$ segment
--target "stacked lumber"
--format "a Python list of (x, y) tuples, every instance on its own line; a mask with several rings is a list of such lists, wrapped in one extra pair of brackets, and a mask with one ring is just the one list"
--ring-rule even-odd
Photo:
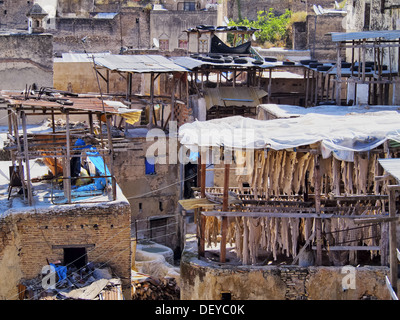
[(169, 277), (160, 278), (158, 279), (149, 275), (138, 273), (133, 273), (132, 278), (132, 300), (180, 300), (180, 289), (177, 283), (175, 278)]

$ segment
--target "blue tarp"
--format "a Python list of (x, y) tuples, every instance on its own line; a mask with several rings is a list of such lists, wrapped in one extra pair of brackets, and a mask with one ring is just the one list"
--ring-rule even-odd
[[(106, 165), (105, 164), (103, 159), (93, 146), (90, 150), (94, 150), (85, 153), (88, 155), (88, 159), (92, 162), (96, 169), (97, 173), (97, 175), (100, 175), (105, 176), (105, 175), (109, 176), (111, 175)], [(82, 186), (77, 188), (76, 191), (89, 191), (102, 190), (105, 188), (106, 184), (106, 178), (96, 178), (94, 183), (87, 185)], [(111, 178), (107, 178), (109, 183), (111, 184)]]
[[(145, 174), (147, 175), (151, 175), (155, 174), (155, 165), (154, 160), (150, 162), (146, 159), (145, 160)], [(154, 163), (151, 163), (152, 162)]]
[(67, 273), (67, 267), (65, 266), (57, 266), (51, 263), (50, 262), (50, 266), (53, 267), (57, 274), (59, 278), (59, 281), (66, 279)]

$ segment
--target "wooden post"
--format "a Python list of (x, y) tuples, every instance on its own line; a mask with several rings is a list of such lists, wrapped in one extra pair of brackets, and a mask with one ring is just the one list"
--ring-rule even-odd
[[(315, 212), (320, 215), (321, 211), (321, 184), (320, 161), (320, 155), (316, 154), (314, 157), (314, 180), (315, 178), (314, 184), (315, 206)], [(321, 219), (315, 219), (316, 236), (316, 240), (317, 252), (316, 262), (317, 266), (322, 265), (322, 223)]]
[(23, 132), (23, 136), (24, 154), (26, 166), (27, 183), (28, 197), (28, 203), (30, 207), (33, 203), (33, 195), (30, 177), (29, 155), (27, 132), (26, 123), (26, 116), (24, 111), (21, 111), (21, 115)]
[[(110, 171), (112, 178), (111, 177), (112, 185), (112, 190), (113, 200), (115, 201), (117, 197), (116, 196), (116, 181), (114, 175), (114, 153), (112, 140), (111, 129), (111, 121), (112, 115), (106, 115), (107, 126), (108, 142), (110, 153)], [(105, 175), (107, 175), (107, 173), (105, 170)], [(106, 178), (107, 182), (108, 178)]]
[[(69, 117), (69, 112), (67, 109), (66, 114), (66, 144), (67, 142), (66, 151), (66, 158), (64, 162), (65, 163), (64, 168), (65, 172), (64, 173), (64, 177), (66, 180), (64, 179), (64, 189), (64, 194), (67, 198), (68, 199), (68, 203), (71, 203), (71, 175), (70, 160), (71, 162), (70, 155), (71, 145), (70, 138)], [(101, 122), (100, 124), (100, 129), (101, 127)]]
[[(397, 222), (398, 221), (394, 220), (389, 223), (389, 248), (390, 270), (390, 280), (392, 287), (396, 294), (397, 294), (398, 269), (397, 249), (396, 228)], [(396, 217), (396, 198), (395, 191), (400, 190), (400, 186), (388, 186), (389, 194), (389, 217)]]
[[(220, 260), (222, 263), (226, 262), (226, 247), (228, 223), (227, 217), (222, 217), (221, 229)], [(223, 198), (223, 202), (222, 211), (226, 212), (227, 210), (228, 212), (228, 192), (229, 184), (230, 164), (228, 163), (225, 164), (224, 173), (224, 181)]]
[(342, 87), (341, 82), (341, 57), (340, 52), (341, 46), (339, 42), (337, 45), (337, 61), (336, 68), (337, 72), (336, 77), (336, 88), (335, 86), (336, 92), (336, 103), (339, 107), (341, 104), (341, 91)]
[(154, 101), (154, 74), (155, 73), (151, 72), (151, 77), (150, 82), (151, 80), (150, 87), (150, 99), (149, 116), (149, 124), (150, 128), (153, 127), (153, 119)]
[(304, 71), (304, 76), (306, 81), (305, 92), (305, 102), (304, 106), (307, 107), (308, 107), (309, 88), (309, 81), (310, 83), (309, 74), (309, 69), (306, 68)]
[(270, 103), (272, 91), (272, 68), (270, 68), (269, 71), (269, 77), (268, 92), (268, 103)]
[[(201, 214), (201, 208), (200, 210), (200, 229), (199, 250), (199, 255), (200, 257), (204, 257), (205, 253), (205, 236), (206, 218), (205, 216)], [(202, 158), (200, 156), (199, 158), (199, 162), (198, 166), (201, 166), (200, 173), (201, 177), (200, 180), (201, 198), (206, 198), (205, 194), (206, 174), (206, 164), (204, 163), (200, 163)]]
[(171, 101), (171, 109), (170, 107), (171, 116), (170, 120), (173, 121), (175, 120), (175, 97), (176, 87), (176, 83), (175, 78), (173, 73), (172, 84)]
[[(14, 111), (12, 114), (12, 119), (14, 131), (14, 135), (17, 142), (17, 147), (18, 153), (22, 154), (22, 148), (19, 137), (18, 124), (18, 117), (17, 115)], [(26, 191), (26, 186), (25, 182), (23, 166), (23, 162), (21, 158), (19, 158), (18, 161), (19, 172), (22, 185), (23, 194), (25, 199), (27, 198)]]
[(340, 164), (339, 160), (332, 156), (332, 161), (333, 161), (332, 165), (333, 177), (333, 190), (335, 195), (340, 195), (340, 175), (341, 171)]

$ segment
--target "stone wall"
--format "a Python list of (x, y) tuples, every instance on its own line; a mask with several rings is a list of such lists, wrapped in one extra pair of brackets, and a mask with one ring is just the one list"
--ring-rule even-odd
[[(39, 275), (43, 266), (47, 264), (46, 258), (51, 262), (64, 259), (64, 252), (63, 247), (74, 246), (86, 247), (87, 257), (87, 262), (101, 263), (110, 266), (117, 275), (122, 278), (124, 287), (127, 291), (130, 287), (131, 254), (130, 245), (131, 220), (129, 204), (125, 201), (104, 203), (100, 205), (82, 205), (76, 206), (72, 205), (58, 206), (10, 213), (0, 221), (0, 272), (2, 276), (0, 282), (0, 298), (17, 299), (16, 286), (21, 279), (32, 279)], [(8, 280), (2, 283), (4, 279)]]
[(117, 152), (114, 162), (114, 169), (117, 180), (124, 194), (130, 203), (132, 220), (137, 220), (136, 228), (143, 231), (139, 232), (138, 238), (145, 239), (149, 239), (151, 234), (150, 227), (150, 220), (154, 218), (166, 218), (169, 225), (165, 232), (171, 235), (164, 239), (154, 239), (154, 241), (159, 242), (170, 247), (175, 250), (180, 244), (178, 232), (178, 218), (175, 216), (180, 193), (179, 174), (179, 164), (169, 164), (169, 156), (170, 152), (168, 148), (166, 149), (167, 155), (165, 164), (155, 163), (155, 174), (146, 174), (145, 167), (145, 161), (146, 153), (153, 144), (158, 142), (160, 146), (164, 145), (169, 146), (169, 139), (156, 139), (153, 141), (146, 141), (146, 135), (141, 137), (129, 138), (130, 146), (127, 151)]
[(27, 85), (36, 84), (39, 89), (42, 86), (52, 86), (53, 82), (53, 51), (52, 36), (48, 34), (19, 34), (8, 34), (0, 35), (0, 90), (8, 89), (17, 90), (25, 89)]
[[(328, 15), (307, 15), (307, 49), (310, 50), (311, 58), (323, 61), (336, 61), (337, 54), (336, 45), (332, 40), (330, 33), (333, 32), (346, 32), (345, 25), (346, 17), (341, 14), (332, 14)], [(345, 53), (343, 49), (343, 58)]]
[(385, 284), (385, 276), (389, 274), (389, 267), (379, 267), (365, 266), (354, 268), (354, 277), (348, 283), (347, 287), (342, 284), (348, 280), (347, 270), (342, 267), (301, 267), (294, 265), (287, 265), (247, 266), (213, 263), (198, 259), (196, 243), (192, 242), (186, 244), (181, 261), (181, 300), (221, 300), (221, 293), (230, 292), (232, 300), (356, 300), (367, 299), (390, 300), (390, 295)]
[[(104, 52), (109, 51), (113, 53), (120, 53), (122, 47), (127, 48), (149, 48), (150, 44), (149, 31), (149, 18), (148, 11), (137, 8), (125, 9), (112, 19), (88, 18), (56, 18), (56, 31), (53, 31), (54, 37), (54, 52), (84, 51), (91, 52)], [(84, 37), (86, 37), (85, 44), (81, 42)]]
[(26, 15), (33, 5), (35, 1), (17, 0), (11, 1), (2, 1), (0, 4), (0, 28), (5, 29), (17, 29), (28, 30), (28, 19)]
[[(263, 11), (267, 11), (272, 8), (274, 12), (277, 15), (283, 14), (287, 8), (294, 12), (301, 11), (307, 11), (308, 14), (314, 14), (313, 7), (314, 2), (308, 0), (308, 7), (306, 7), (306, 2), (295, 0), (266, 0), (262, 1), (258, 0), (239, 0), (241, 1), (233, 0), (228, 0), (228, 10), (229, 16), (227, 17), (237, 20), (241, 17), (243, 18), (247, 18), (250, 20), (257, 20), (257, 12), (261, 10)], [(318, 4), (322, 6), (323, 8), (330, 9), (334, 8), (334, 1), (330, 0), (319, 0)]]
[[(400, 8), (391, 8), (392, 5), (398, 5), (398, 0), (388, 0), (384, 1), (386, 10), (381, 11), (381, 5), (382, 1), (378, 0), (367, 0), (369, 1), (361, 0), (359, 1), (349, 0), (347, 6), (347, 15), (346, 24), (347, 32), (373, 31), (380, 30), (398, 30), (400, 27)], [(391, 56), (392, 60), (391, 63), (393, 70), (398, 70), (398, 48), (391, 49)], [(374, 54), (372, 49), (366, 49), (366, 60), (371, 62), (374, 58)], [(383, 63), (389, 66), (389, 50), (387, 47), (385, 51)], [(350, 48), (346, 50), (346, 54), (348, 61), (351, 61), (352, 51)], [(358, 50), (354, 50), (355, 61), (359, 60)], [(367, 7), (366, 4), (370, 5), (370, 11), (366, 12)], [(365, 20), (369, 17), (369, 21)]]
[[(150, 37), (151, 39), (155, 38), (159, 40), (168, 40), (169, 44), (169, 47), (167, 51), (172, 51), (177, 48), (179, 48), (179, 40), (187, 41), (187, 34), (183, 31), (189, 28), (193, 28), (199, 25), (217, 25), (217, 11), (151, 11), (150, 16)], [(197, 52), (197, 36), (192, 35), (190, 38), (189, 49), (190, 52)], [(209, 40), (204, 34), (202, 38)]]

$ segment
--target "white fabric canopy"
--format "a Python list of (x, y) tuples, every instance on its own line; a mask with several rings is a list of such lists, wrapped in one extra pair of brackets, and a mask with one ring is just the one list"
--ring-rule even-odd
[(336, 158), (346, 161), (353, 161), (354, 152), (360, 152), (372, 150), (389, 139), (400, 142), (400, 114), (395, 111), (383, 111), (361, 114), (335, 115), (307, 114), (301, 117), (285, 119), (277, 119), (265, 121), (237, 116), (207, 121), (197, 121), (182, 125), (179, 130), (179, 142), (194, 151), (199, 147), (216, 147), (223, 146), (229, 149), (251, 149), (266, 149), (270, 148), (275, 150), (290, 149), (321, 142), (322, 157), (327, 158), (333, 154)]

